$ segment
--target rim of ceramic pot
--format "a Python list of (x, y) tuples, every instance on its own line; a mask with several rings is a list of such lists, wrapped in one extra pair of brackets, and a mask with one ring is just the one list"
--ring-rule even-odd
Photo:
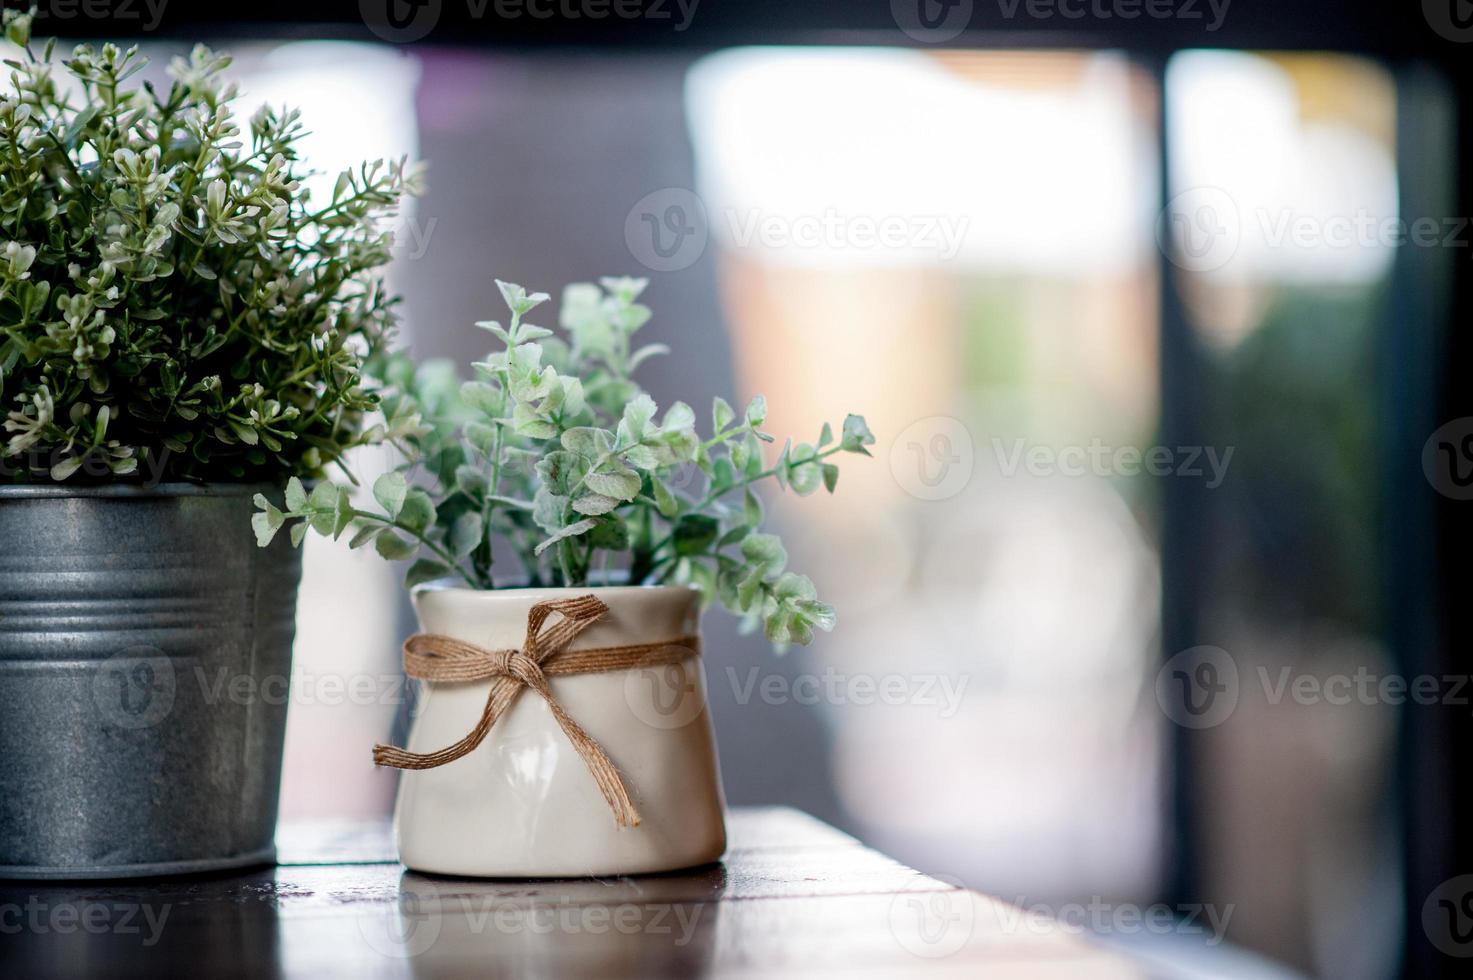
[(137, 484), (119, 483), (88, 485), (38, 484), (0, 485), (0, 498), (19, 499), (87, 498), (223, 497), (230, 497), (280, 491), (282, 485), (265, 482), (239, 483), (218, 482), (214, 483), (165, 482), (156, 484)]
[(484, 589), (473, 588), (454, 578), (444, 578), (414, 586), (410, 591), (413, 596), (431, 592), (453, 592), (490, 597), (521, 595), (529, 593), (572, 596), (585, 595), (590, 592), (605, 593), (650, 593), (660, 591), (686, 592), (695, 591), (692, 586), (661, 584), (624, 585), (605, 585), (593, 583), (575, 587), (530, 586), (522, 585)]

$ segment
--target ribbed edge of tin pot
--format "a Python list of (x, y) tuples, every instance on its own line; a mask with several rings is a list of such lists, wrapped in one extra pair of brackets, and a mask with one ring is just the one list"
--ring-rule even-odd
[(0, 499), (93, 498), (227, 497), (280, 490), (281, 485), (265, 482), (243, 483), (201, 483), (169, 482), (150, 485), (119, 483), (92, 485), (70, 485), (54, 484), (0, 485)]
[(274, 846), (263, 850), (227, 858), (127, 865), (68, 866), (46, 867), (0, 865), (0, 880), (102, 880), (194, 874), (268, 866), (276, 863), (276, 850)]

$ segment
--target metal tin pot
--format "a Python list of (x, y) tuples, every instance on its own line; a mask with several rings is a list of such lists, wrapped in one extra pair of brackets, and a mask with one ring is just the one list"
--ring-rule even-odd
[(301, 554), (281, 535), (268, 549), (257, 548), (250, 525), (254, 492), (278, 493), (263, 486), (163, 484), (155, 487), (0, 486), (0, 878), (106, 878), (204, 871), (272, 862)]

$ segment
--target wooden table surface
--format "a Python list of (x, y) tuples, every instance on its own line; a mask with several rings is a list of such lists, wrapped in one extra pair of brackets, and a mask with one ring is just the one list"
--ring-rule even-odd
[(279, 838), (281, 865), (249, 873), (146, 881), (69, 883), (0, 882), (0, 976), (275, 976), (318, 975), (451, 977), (948, 976), (1110, 978), (1142, 975), (1132, 963), (1006, 904), (919, 874), (797, 810), (736, 808), (729, 816), (730, 846), (723, 863), (686, 873), (630, 878), (542, 881), (496, 881), (434, 877), (405, 871), (395, 860), (385, 825), (286, 825)]

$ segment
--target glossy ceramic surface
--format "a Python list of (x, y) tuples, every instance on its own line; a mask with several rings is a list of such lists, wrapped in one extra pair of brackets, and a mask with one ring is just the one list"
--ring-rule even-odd
[[(564, 708), (603, 748), (623, 777), (643, 820), (639, 826), (620, 829), (587, 769), (540, 697), (525, 688), (477, 749), (444, 767), (403, 773), (396, 812), (396, 835), (401, 861), (413, 870), (445, 874), (496, 877), (598, 876), (669, 871), (719, 860), (725, 850), (724, 807), (701, 660), (694, 656), (682, 663), (654, 668), (551, 677), (548, 683)], [(529, 609), (539, 600), (596, 594), (610, 610), (570, 644), (573, 650), (668, 640), (698, 631), (698, 599), (691, 590), (672, 587), (503, 590), (494, 592), (430, 588), (417, 591), (413, 599), (423, 632), (446, 634), (491, 649), (521, 647)], [(416, 753), (437, 750), (463, 737), (478, 721), (492, 683), (425, 683), (407, 747)]]

